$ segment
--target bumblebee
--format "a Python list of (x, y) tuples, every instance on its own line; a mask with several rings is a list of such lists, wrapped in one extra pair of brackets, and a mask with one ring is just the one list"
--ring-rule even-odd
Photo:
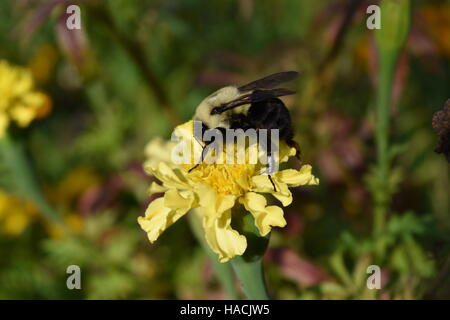
[[(290, 90), (283, 88), (275, 88), (280, 84), (292, 80), (298, 76), (298, 72), (292, 71), (287, 71), (273, 74), (239, 87), (233, 86), (228, 86), (220, 89), (209, 96), (202, 101), (197, 108), (193, 120), (202, 122), (202, 132), (211, 129), (216, 129), (223, 132), (227, 129), (256, 129), (279, 130), (279, 139), (285, 141), (287, 145), (296, 149), (296, 155), (299, 159), (300, 152), (298, 144), (293, 139), (294, 135), (292, 125), (290, 113), (283, 102), (279, 97), (295, 94), (295, 91)], [(271, 152), (270, 147), (267, 151), (270, 158)], [(198, 164), (189, 170), (194, 170)], [(202, 151), (202, 160), (204, 159), (204, 155)], [(207, 150), (205, 145), (203, 151)]]

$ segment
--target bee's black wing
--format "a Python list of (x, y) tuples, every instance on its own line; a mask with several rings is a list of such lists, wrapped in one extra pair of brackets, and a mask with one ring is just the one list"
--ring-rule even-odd
[(297, 92), (288, 89), (280, 88), (276, 88), (278, 89), (264, 90), (256, 90), (251, 93), (251, 101), (252, 103), (257, 102), (259, 102), (283, 96), (295, 94)]
[(291, 95), (297, 93), (294, 91), (282, 88), (275, 88), (277, 89), (260, 90), (256, 90), (251, 93), (245, 94), (234, 100), (222, 105), (218, 107), (212, 108), (211, 115), (224, 113), (223, 112), (245, 104), (247, 104), (259, 102), (282, 96)]
[(258, 89), (271, 89), (282, 83), (292, 80), (298, 76), (298, 72), (294, 71), (283, 72), (277, 73), (270, 75), (258, 80), (249, 83), (238, 88), (239, 91), (244, 92), (250, 91)]

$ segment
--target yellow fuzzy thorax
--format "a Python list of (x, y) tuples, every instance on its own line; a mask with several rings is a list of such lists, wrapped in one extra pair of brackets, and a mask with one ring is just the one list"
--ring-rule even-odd
[(196, 112), (194, 116), (194, 120), (202, 121), (206, 125), (210, 128), (216, 128), (218, 127), (229, 128), (229, 124), (228, 122), (231, 114), (242, 113), (246, 113), (250, 105), (244, 105), (222, 113), (217, 115), (211, 116), (211, 110), (215, 107), (219, 106), (224, 103), (232, 101), (239, 97), (242, 93), (234, 86), (228, 86), (218, 90), (203, 100), (196, 109)]

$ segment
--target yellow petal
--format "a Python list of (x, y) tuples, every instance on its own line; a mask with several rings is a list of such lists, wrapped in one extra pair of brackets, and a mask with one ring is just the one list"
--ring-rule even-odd
[(280, 182), (288, 184), (290, 186), (294, 187), (302, 185), (315, 185), (319, 184), (319, 179), (313, 176), (311, 172), (312, 172), (312, 167), (309, 165), (303, 165), (299, 171), (294, 169), (289, 169), (283, 170), (274, 174), (276, 180), (280, 181)]
[(175, 135), (180, 138), (190, 139), (193, 137), (194, 133), (194, 123), (193, 119), (182, 124), (177, 126), (174, 130)]
[(156, 193), (160, 193), (164, 192), (168, 190), (168, 188), (153, 181), (149, 189), (149, 195), (152, 195)]
[(21, 96), (22, 103), (30, 107), (34, 107), (36, 110), (38, 109), (46, 103), (47, 97), (46, 95), (40, 92), (35, 91), (31, 91)]
[(160, 137), (156, 137), (147, 144), (145, 148), (145, 153), (147, 160), (144, 165), (144, 167), (157, 167), (160, 162), (164, 162), (168, 164), (172, 163), (171, 155), (171, 151), (175, 143), (172, 141), (165, 141)]
[(31, 73), (27, 70), (23, 68), (14, 68), (14, 77), (15, 75), (14, 81), (14, 85), (12, 89), (12, 93), (16, 96), (20, 96), (25, 94), (32, 89), (33, 85), (33, 81)]
[(185, 190), (186, 189), (190, 189), (190, 186), (183, 173), (177, 168), (171, 169), (165, 162), (160, 162), (157, 168), (148, 168), (150, 167), (145, 168), (146, 171), (153, 175), (162, 182), (165, 186), (169, 188), (173, 188)]
[(3, 225), (5, 232), (11, 235), (18, 235), (22, 233), (29, 224), (31, 219), (31, 218), (27, 213), (23, 211), (19, 208), (14, 211), (10, 212), (10, 213), (5, 219)]
[(252, 183), (253, 185), (251, 189), (253, 191), (263, 193), (270, 193), (277, 199), (281, 202), (284, 207), (285, 207), (291, 204), (293, 199), (290, 191), (286, 183), (281, 182), (272, 174), (272, 180), (276, 188), (276, 192), (275, 190), (268, 176), (269, 175), (261, 175), (252, 177)]
[(274, 226), (280, 227), (284, 227), (286, 225), (286, 221), (284, 218), (283, 210), (277, 206), (266, 206), (267, 202), (264, 196), (253, 192), (247, 192), (241, 200), (245, 207), (253, 216), (257, 227), (261, 235), (264, 236), (268, 234)]
[(236, 196), (232, 195), (220, 195), (212, 188), (208, 184), (200, 183), (195, 188), (195, 192), (197, 193), (199, 204), (203, 209), (202, 212), (206, 215), (213, 217), (217, 217), (221, 215), (225, 211), (231, 209), (234, 205), (236, 200)]
[[(202, 142), (197, 140), (194, 135), (194, 122), (195, 121), (191, 120), (178, 126), (174, 130), (174, 134), (178, 139), (177, 145), (182, 146), (183, 152), (179, 153), (179, 157), (188, 161), (182, 161), (186, 164), (192, 164), (197, 163), (201, 156), (203, 148)], [(189, 150), (184, 150), (185, 148), (189, 148)], [(183, 157), (182, 154), (186, 154)], [(177, 147), (173, 150), (178, 149)]]
[(23, 104), (19, 104), (15, 106), (10, 110), (11, 118), (12, 119), (17, 122), (17, 123), (20, 127), (24, 127), (28, 126), (31, 121), (35, 118), (37, 109)]
[(205, 215), (203, 219), (203, 224), (206, 240), (212, 251), (219, 255), (219, 261), (222, 263), (226, 262), (230, 259), (237, 255), (242, 255), (247, 247), (247, 242), (245, 237), (230, 227), (231, 217), (231, 210), (227, 210), (218, 218), (213, 218)]
[(194, 194), (190, 191), (178, 191), (174, 189), (170, 189), (165, 193), (164, 198), (164, 206), (177, 211), (177, 213), (182, 213), (186, 212), (193, 207), (194, 199)]
[(165, 206), (164, 205), (164, 198), (158, 198), (150, 203), (145, 213), (145, 217), (139, 217), (138, 222), (143, 230), (147, 232), (148, 238), (152, 243), (157, 240), (161, 233), (165, 230), (187, 212), (173, 210)]
[(269, 175), (258, 175), (252, 177), (252, 185), (253, 185), (252, 189), (256, 190), (259, 192), (270, 192), (274, 191), (273, 185), (272, 184), (268, 176)]

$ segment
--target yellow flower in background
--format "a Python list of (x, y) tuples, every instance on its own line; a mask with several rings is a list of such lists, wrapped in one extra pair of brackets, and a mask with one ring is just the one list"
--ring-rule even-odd
[[(101, 182), (101, 178), (95, 171), (93, 168), (86, 166), (79, 166), (71, 170), (68, 174), (64, 176), (62, 180), (55, 185), (46, 188), (45, 192), (46, 196), (55, 208), (56, 208), (63, 213), (63, 219), (69, 230), (76, 234), (81, 232), (84, 226), (84, 221), (81, 215), (77, 210), (77, 202), (82, 195), (88, 190), (99, 186)], [(64, 236), (61, 226), (50, 222), (46, 222), (45, 225), (47, 231), (52, 238), (59, 239)]]
[(73, 206), (73, 205), (84, 192), (90, 188), (100, 185), (101, 181), (100, 177), (93, 168), (86, 166), (78, 166), (69, 171), (57, 184), (47, 187), (45, 192), (47, 197), (54, 206), (67, 210)]
[(37, 218), (38, 214), (38, 210), (36, 206), (29, 201), (24, 200), (4, 192), (0, 190), (0, 230), (10, 235), (16, 236), (21, 234), (25, 230), (27, 226)]
[(446, 56), (446, 57), (450, 57), (450, 4), (446, 3), (442, 3), (440, 4), (430, 4), (425, 6), (420, 10), (422, 22), (422, 26), (435, 43), (442, 54)]
[(0, 138), (4, 135), (11, 121), (13, 121), (20, 127), (27, 127), (33, 119), (45, 116), (50, 110), (50, 99), (44, 94), (34, 90), (34, 84), (32, 74), (28, 69), (11, 65), (4, 60), (0, 60)]
[[(100, 178), (91, 167), (77, 167), (66, 175), (58, 184), (52, 186), (48, 186), (45, 191), (47, 198), (53, 206), (57, 207), (62, 214), (62, 219), (70, 231), (76, 234), (81, 232), (84, 226), (84, 220), (78, 211), (77, 213), (76, 203), (80, 196), (89, 188), (98, 186), (100, 182)], [(61, 226), (46, 220), (40, 214), (39, 208), (30, 201), (2, 191), (0, 191), (0, 230), (9, 235), (17, 236), (21, 234), (31, 223), (40, 221), (45, 228), (49, 236), (56, 239), (62, 238), (64, 234)]]
[[(79, 234), (83, 230), (83, 226), (84, 222), (80, 215), (76, 212), (64, 214), (63, 219), (65, 224), (71, 232), (75, 234)], [(46, 222), (45, 225), (46, 230), (50, 237), (54, 239), (61, 239), (65, 236), (61, 226), (57, 225), (53, 223)]]
[(57, 62), (58, 57), (58, 53), (56, 48), (50, 44), (44, 44), (39, 46), (36, 52), (31, 59), (29, 65), (30, 71), (32, 72), (33, 76), (37, 83), (44, 83), (48, 82), (52, 74), (54, 68)]
[[(271, 194), (280, 201), (283, 206), (289, 205), (292, 201), (292, 195), (289, 188), (304, 185), (317, 185), (320, 181), (311, 174), (312, 169), (310, 165), (303, 165), (300, 170), (290, 169), (282, 170), (271, 175), (276, 191), (267, 175), (260, 173), (263, 164), (209, 164), (202, 162), (196, 169), (189, 172), (192, 165), (177, 165), (170, 161), (175, 142), (163, 143), (159, 138), (149, 143), (145, 152), (149, 158), (145, 166), (146, 171), (161, 181), (162, 185), (153, 182), (149, 190), (151, 194), (164, 192), (164, 196), (152, 201), (145, 212), (145, 217), (139, 217), (138, 222), (142, 229), (146, 231), (149, 239), (152, 243), (157, 240), (161, 233), (185, 214), (191, 209), (196, 208), (202, 220), (206, 240), (211, 249), (218, 255), (220, 262), (225, 262), (237, 255), (242, 255), (247, 248), (247, 239), (231, 227), (232, 209), (238, 203), (242, 204), (253, 216), (257, 228), (262, 236), (268, 235), (272, 227), (284, 227), (286, 222), (282, 208), (274, 205), (268, 206), (266, 198), (261, 194)], [(193, 135), (193, 120), (177, 127), (174, 134), (193, 146), (196, 142)], [(281, 144), (279, 155), (280, 162), (287, 162), (288, 158), (295, 155), (296, 150)]]

